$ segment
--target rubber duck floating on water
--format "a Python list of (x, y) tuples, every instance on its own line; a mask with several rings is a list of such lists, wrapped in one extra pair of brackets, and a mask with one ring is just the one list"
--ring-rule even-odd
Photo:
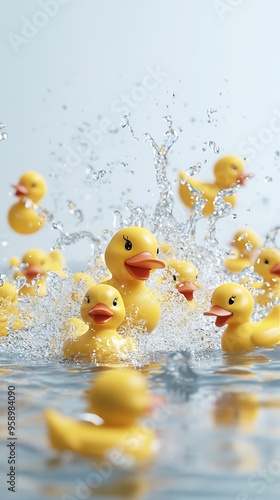
[(30, 234), (42, 229), (45, 223), (45, 219), (37, 214), (33, 206), (25, 206), (28, 204), (27, 200), (31, 200), (32, 203), (38, 205), (38, 203), (45, 195), (47, 191), (47, 185), (43, 177), (38, 173), (34, 171), (28, 171), (23, 174), (20, 179), (18, 184), (14, 185), (15, 190), (15, 194), (20, 200), (12, 206), (8, 214), (8, 222), (13, 230), (21, 234)]
[(255, 259), (256, 251), (262, 244), (261, 239), (256, 232), (248, 228), (243, 229), (239, 230), (235, 233), (233, 238), (231, 244), (235, 251), (235, 255), (232, 257), (225, 260), (225, 264), (228, 270), (229, 270), (233, 273), (237, 273), (248, 267), (253, 265)]
[(25, 325), (24, 323), (20, 318), (20, 313), (18, 307), (18, 295), (17, 291), (15, 287), (12, 283), (6, 282), (0, 286), (0, 337), (6, 336), (9, 332), (10, 328), (12, 330), (22, 329)]
[(270, 302), (275, 300), (280, 299), (280, 250), (276, 248), (264, 248), (260, 253), (257, 258), (254, 264), (254, 271), (262, 277), (264, 281), (261, 285), (257, 284), (256, 287), (261, 289), (263, 293), (256, 296), (254, 300), (262, 306), (266, 305)]
[(145, 285), (145, 282), (150, 276), (151, 271), (157, 269), (164, 269), (165, 263), (157, 258), (158, 250), (157, 240), (151, 232), (141, 227), (127, 227), (118, 231), (113, 237), (109, 243), (105, 251), (105, 262), (113, 277), (105, 282), (119, 290), (122, 296), (126, 310), (127, 319), (135, 325), (139, 325), (141, 321), (144, 327), (149, 333), (157, 326), (160, 316), (160, 308), (158, 300), (154, 292)]
[[(181, 171), (179, 174), (180, 179), (179, 188), (179, 194), (183, 203), (189, 208), (191, 209), (196, 202), (195, 196), (191, 192), (187, 184), (188, 183), (195, 189), (203, 192), (202, 198), (207, 200), (202, 213), (205, 216), (209, 216), (213, 214), (214, 208), (214, 200), (217, 194), (222, 190), (228, 189), (237, 184), (244, 184), (244, 180), (250, 176), (244, 172), (244, 161), (240, 158), (234, 155), (222, 157), (214, 166), (215, 183), (204, 183), (191, 177), (187, 177), (185, 172)], [(236, 202), (236, 195), (224, 197), (224, 200), (234, 206)]]
[[(47, 289), (46, 285), (47, 273), (50, 271), (55, 273), (64, 278), (65, 276), (63, 255), (57, 250), (50, 252), (49, 254), (40, 249), (33, 248), (27, 251), (23, 256), (22, 260), (16, 257), (12, 257), (10, 260), (10, 267), (19, 266), (25, 264), (24, 268), (21, 272), (18, 268), (14, 274), (14, 278), (21, 276), (25, 277), (27, 285), (25, 285), (19, 290), (19, 294), (36, 296), (35, 295), (43, 296), (47, 294)], [(36, 287), (32, 282), (37, 276), (38, 278), (36, 281)]]
[[(78, 318), (69, 321), (77, 328), (77, 334), (65, 341), (63, 349), (65, 358), (73, 357), (89, 361), (93, 360), (98, 363), (110, 363), (119, 362), (125, 358), (131, 351), (137, 348), (136, 342), (131, 338), (121, 336), (117, 331), (118, 327), (123, 323), (125, 316), (125, 309), (122, 297), (118, 290), (107, 284), (98, 284), (91, 288), (87, 291), (81, 307), (81, 316), (84, 323), (80, 324)], [(83, 331), (84, 325), (87, 325), (86, 332)]]
[(274, 306), (270, 312), (263, 320), (256, 322), (252, 322), (251, 319), (254, 307), (254, 301), (252, 296), (246, 288), (242, 285), (234, 283), (227, 283), (216, 288), (212, 296), (212, 308), (203, 314), (207, 316), (216, 316), (216, 326), (220, 327), (228, 325), (222, 336), (222, 349), (227, 352), (249, 351), (256, 347), (270, 347), (278, 343), (280, 339), (280, 305)]
[(52, 446), (60, 451), (69, 450), (82, 456), (94, 458), (108, 458), (113, 450), (129, 460), (131, 464), (139, 465), (153, 459), (156, 453), (158, 445), (154, 432), (137, 423), (138, 419), (144, 416), (149, 410), (150, 399), (146, 379), (142, 374), (132, 369), (121, 369), (119, 370), (111, 370), (98, 374), (87, 392), (88, 404), (87, 411), (96, 415), (103, 420), (101, 424), (97, 426), (88, 421), (78, 421), (63, 415), (53, 409), (49, 409), (45, 412), (48, 434)]

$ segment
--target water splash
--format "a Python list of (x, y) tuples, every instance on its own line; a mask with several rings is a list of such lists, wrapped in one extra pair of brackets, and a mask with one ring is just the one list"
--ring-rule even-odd
[(159, 190), (159, 198), (153, 217), (153, 231), (160, 237), (169, 240), (177, 229), (178, 224), (173, 215), (173, 210), (175, 201), (172, 187), (167, 175), (167, 167), (168, 163), (167, 156), (169, 151), (178, 139), (178, 133), (173, 129), (171, 117), (166, 115), (165, 119), (168, 125), (168, 129), (165, 133), (164, 139), (162, 145), (157, 144), (150, 134), (146, 133), (145, 136), (145, 140), (149, 140), (152, 147), (154, 164), (155, 168), (157, 185)]
[(220, 148), (216, 145), (217, 144), (213, 141), (206, 142), (208, 141), (204, 142), (204, 146), (203, 146), (202, 150), (205, 152), (207, 148), (205, 147), (208, 146), (209, 146), (209, 147), (214, 153), (215, 154), (219, 154), (220, 152)]

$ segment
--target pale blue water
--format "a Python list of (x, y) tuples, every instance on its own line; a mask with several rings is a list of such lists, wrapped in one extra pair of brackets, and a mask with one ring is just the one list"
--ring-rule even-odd
[[(83, 393), (96, 373), (97, 367), (87, 365), (65, 364), (61, 362), (28, 365), (23, 361), (2, 360), (0, 392), (1, 404), (1, 499), (16, 498), (23, 500), (61, 499), (66, 500), (107, 499), (180, 500), (190, 499), (237, 500), (278, 499), (280, 482), (280, 346), (267, 350), (256, 350), (251, 354), (225, 355), (219, 350), (206, 350), (194, 353), (189, 360), (187, 354), (158, 354), (153, 364), (149, 366), (149, 384), (152, 391), (167, 395), (166, 404), (146, 423), (154, 428), (160, 438), (161, 446), (157, 461), (142, 470), (114, 470), (104, 463), (99, 467), (90, 460), (73, 457), (70, 453), (62, 457), (49, 447), (43, 414), (44, 409), (50, 406), (70, 415), (77, 416), (86, 409)], [(17, 427), (17, 486), (15, 495), (8, 491), (6, 481), (8, 451), (7, 442), (6, 410), (7, 388), (10, 384), (16, 387)]]

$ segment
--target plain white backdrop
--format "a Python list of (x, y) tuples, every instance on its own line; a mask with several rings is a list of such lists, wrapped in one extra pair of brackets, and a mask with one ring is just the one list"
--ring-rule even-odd
[[(102, 229), (113, 229), (113, 211), (117, 209), (126, 215), (126, 203), (130, 199), (152, 212), (158, 197), (150, 144), (143, 141), (145, 132), (150, 132), (157, 142), (161, 142), (166, 126), (163, 117), (169, 113), (179, 133), (179, 139), (170, 153), (168, 175), (177, 194), (177, 172), (199, 162), (203, 165), (199, 177), (208, 181), (213, 180), (212, 168), (219, 155), (236, 153), (246, 157), (247, 170), (255, 175), (239, 192), (235, 219), (231, 216), (219, 222), (218, 235), (222, 245), (227, 244), (236, 229), (248, 225), (263, 235), (279, 222), (280, 132), (280, 34), (279, 29), (280, 3), (276, 0), (145, 0), (139, 1), (115, 0), (14, 0), (10, 2), (0, 0), (0, 121), (6, 124), (7, 139), (0, 142), (1, 181), (0, 257), (3, 270), (10, 255), (21, 254), (27, 249), (36, 246), (48, 250), (59, 233), (48, 226), (32, 236), (17, 235), (6, 223), (7, 210), (15, 200), (11, 187), (25, 170), (37, 170), (45, 176), (50, 189), (42, 205), (54, 213), (57, 220), (62, 220), (68, 232), (86, 230), (98, 236)], [(87, 243), (67, 250), (70, 260), (87, 260), (89, 249)], [(69, 211), (69, 199), (83, 212), (84, 220), (77, 224), (77, 219)], [(138, 140), (134, 139), (129, 130), (120, 126), (124, 113), (130, 113), (130, 122)], [(189, 213), (176, 195), (176, 216), (182, 221)], [(216, 154), (206, 144), (214, 140), (220, 152)], [(90, 172), (101, 172), (100, 179), (89, 177)], [(206, 112), (213, 109), (210, 123)]]

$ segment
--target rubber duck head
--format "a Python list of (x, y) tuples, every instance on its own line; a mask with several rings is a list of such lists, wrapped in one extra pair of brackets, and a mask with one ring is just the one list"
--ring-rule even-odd
[(84, 322), (95, 329), (98, 328), (99, 330), (114, 329), (118, 328), (124, 320), (125, 316), (125, 309), (122, 297), (118, 291), (110, 285), (104, 284), (99, 284), (92, 287), (86, 292), (81, 308), (81, 316)]
[(18, 302), (18, 294), (16, 289), (12, 283), (6, 282), (4, 284), (0, 286), (0, 299), (2, 303), (9, 304), (12, 306), (16, 306)]
[(262, 243), (260, 237), (256, 232), (248, 228), (244, 228), (239, 230), (235, 233), (231, 243), (233, 247), (237, 248), (239, 254), (244, 255), (249, 254), (256, 249), (260, 247)]
[(33, 171), (28, 171), (23, 174), (20, 179), (18, 184), (12, 186), (16, 189), (15, 195), (21, 198), (27, 198), (36, 203), (44, 197), (47, 191), (47, 185), (42, 175), (37, 172)]
[(276, 278), (280, 278), (280, 250), (276, 248), (264, 248), (260, 253), (257, 258), (254, 264), (254, 271), (258, 273), (259, 275), (263, 277), (264, 281), (270, 282), (271, 280)]
[(146, 414), (149, 409), (150, 399), (146, 378), (139, 372), (133, 369), (110, 370), (102, 373), (94, 379), (91, 387), (86, 392), (89, 402), (88, 411), (98, 415), (104, 420), (104, 424), (110, 426), (126, 427), (135, 424), (138, 419)]
[(27, 266), (23, 269), (23, 274), (30, 280), (34, 279), (38, 275), (43, 276), (41, 277), (46, 277), (48, 269), (49, 255), (42, 250), (33, 248), (35, 249), (31, 249), (24, 254), (21, 262)]
[(250, 175), (244, 172), (244, 164), (243, 159), (237, 156), (231, 155), (229, 156), (225, 156), (218, 160), (214, 167), (214, 174), (216, 178), (216, 181), (220, 189), (226, 189), (231, 187), (236, 184), (244, 184), (245, 179)]
[(244, 286), (236, 283), (227, 283), (221, 285), (214, 290), (212, 297), (212, 305), (211, 309), (203, 314), (207, 316), (216, 316), (216, 321), (215, 323), (217, 327), (221, 327), (226, 324), (235, 323), (244, 323), (250, 320), (254, 307), (254, 301), (252, 296)]
[(185, 261), (173, 260), (168, 265), (168, 270), (172, 273), (172, 277), (174, 284), (179, 292), (184, 295), (187, 301), (192, 301), (194, 297), (193, 298), (194, 291), (198, 290), (200, 287), (197, 282), (198, 272), (195, 266), (189, 262)]
[(157, 258), (158, 252), (158, 246), (157, 241), (153, 234), (144, 228), (138, 227), (127, 227), (118, 231), (113, 237), (106, 248), (105, 255), (105, 261), (108, 268), (114, 277), (119, 281), (147, 280), (150, 276), (152, 270), (165, 268), (165, 264)]

